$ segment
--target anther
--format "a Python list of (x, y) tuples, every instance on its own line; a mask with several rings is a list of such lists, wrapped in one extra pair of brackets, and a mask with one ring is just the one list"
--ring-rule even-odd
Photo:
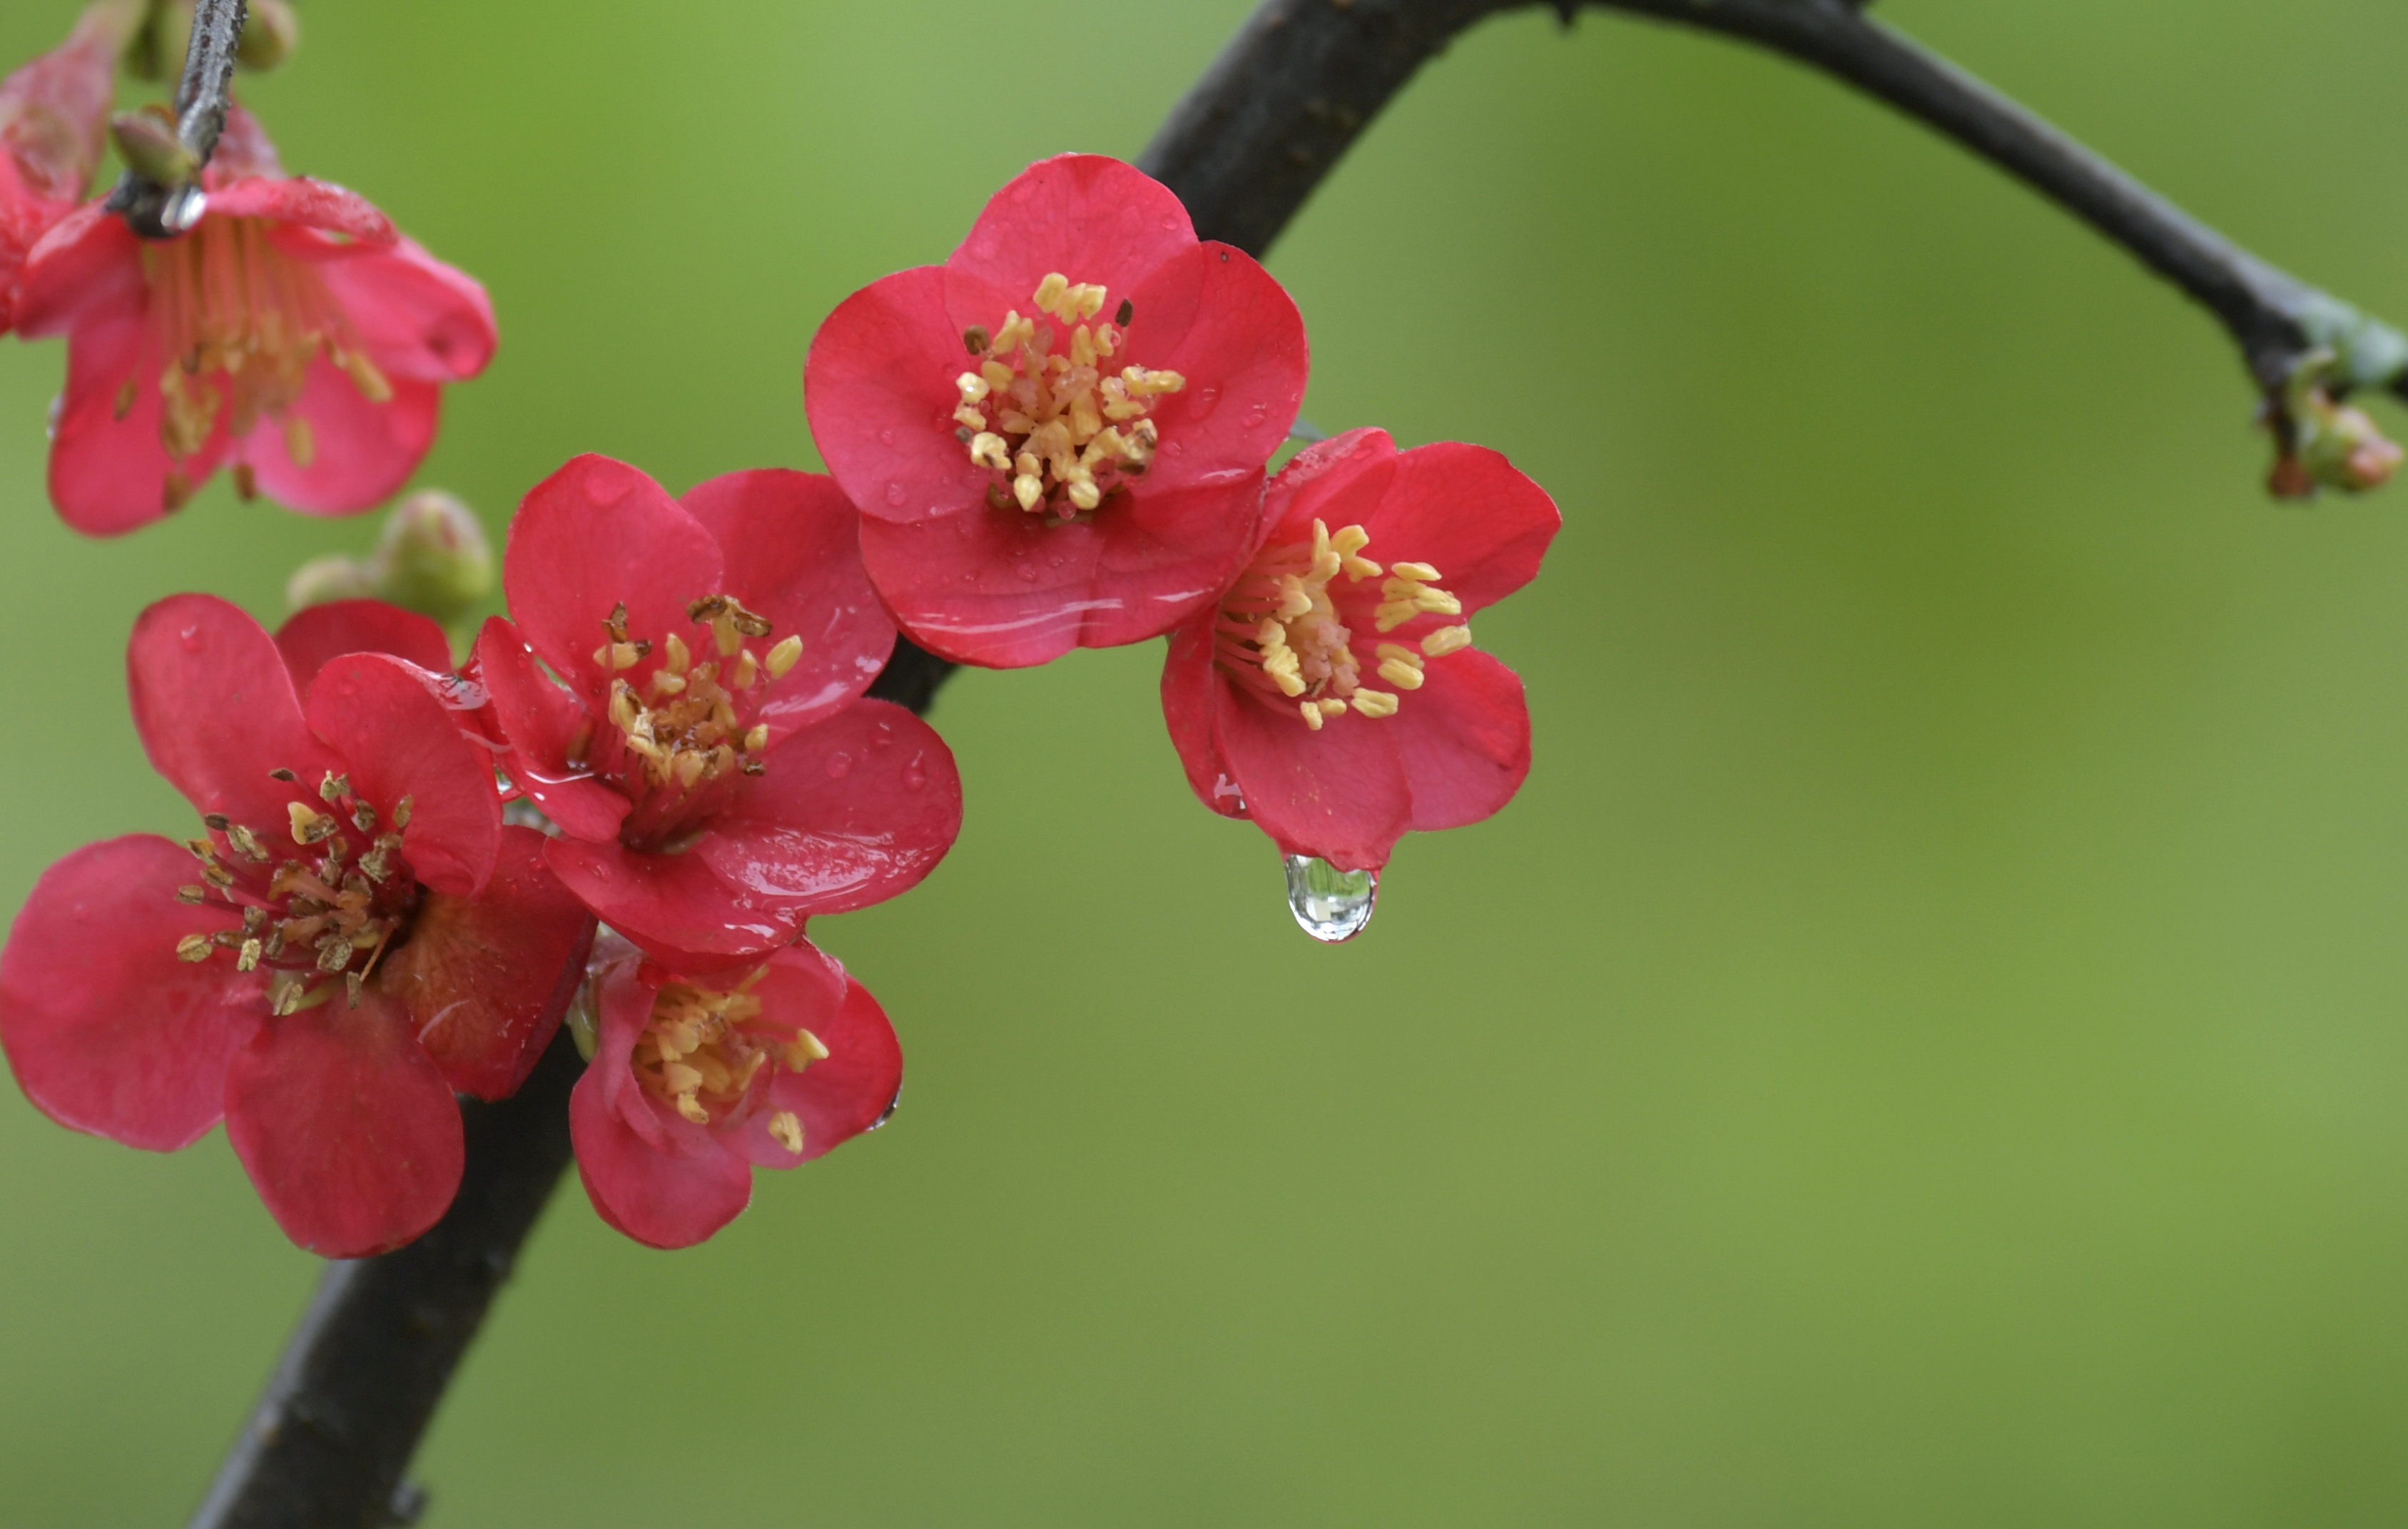
[(288, 783), (297, 782), (297, 778), (294, 772), (288, 768), (276, 768), (269, 772), (271, 778)]
[(804, 1146), (804, 1132), (799, 1119), (794, 1112), (781, 1110), (773, 1114), (767, 1123), (767, 1130), (780, 1146), (789, 1152), (798, 1154), (802, 1152)]
[(966, 350), (973, 356), (981, 355), (988, 350), (990, 342), (989, 333), (984, 327), (973, 325), (965, 331), (964, 339)]
[(197, 884), (188, 884), (179, 887), (176, 894), (179, 902), (190, 905), (201, 905), (207, 901), (208, 892), (205, 887)]
[(1316, 705), (1310, 701), (1300, 702), (1300, 714), (1311, 731), (1318, 732), (1324, 726), (1324, 721), (1322, 713)]
[(1440, 628), (1426, 635), (1421, 641), (1422, 652), (1431, 657), (1439, 657), (1469, 648), (1472, 645), (1471, 635), (1468, 626), (1458, 625)]
[(1134, 305), (1132, 300), (1125, 297), (1117, 308), (1115, 315), (1115, 322), (1121, 328), (1125, 328), (1133, 322), (1134, 312)]
[(414, 800), (412, 795), (405, 794), (394, 807), (393, 820), (395, 830), (407, 829), (412, 815)]
[(222, 832), (230, 828), (231, 824), (230, 820), (223, 814), (210, 813), (204, 815), (203, 820), (206, 826), (213, 830)]
[(228, 831), (228, 837), (234, 848), (247, 859), (254, 863), (263, 864), (270, 860), (273, 856), (251, 828), (236, 822)]
[(306, 846), (321, 843), (337, 832), (338, 825), (332, 817), (319, 813), (301, 802), (288, 803), (291, 833), (295, 843)]
[(1376, 719), (1391, 716), (1398, 709), (1399, 700), (1395, 694), (1366, 689), (1358, 689), (1351, 695), (1351, 703), (1354, 709), (1362, 715)]
[(207, 960), (214, 948), (208, 935), (191, 934), (183, 936), (177, 943), (176, 951), (179, 960), (189, 963), (199, 963)]
[(344, 974), (347, 992), (348, 1007), (356, 1009), (360, 1005), (360, 999), (365, 981), (365, 974), (355, 971), (348, 971)]
[(339, 775), (328, 770), (317, 790), (321, 799), (332, 805), (350, 793), (351, 788), (348, 775)]
[(353, 824), (361, 833), (373, 833), (377, 822), (376, 811), (367, 802), (358, 802), (351, 817)]
[(255, 969), (261, 962), (264, 952), (264, 943), (258, 938), (254, 937), (244, 940), (240, 947), (236, 962), (236, 970), (247, 973)]

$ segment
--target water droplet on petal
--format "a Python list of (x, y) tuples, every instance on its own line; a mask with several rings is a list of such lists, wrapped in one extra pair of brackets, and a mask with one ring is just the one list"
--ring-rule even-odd
[(1201, 421), (1214, 412), (1221, 398), (1221, 390), (1216, 387), (1205, 387), (1198, 392), (1190, 416), (1193, 420)]
[(895, 433), (892, 427), (880, 429), (878, 440), (882, 445), (891, 447), (895, 441)]
[(884, 492), (885, 499), (890, 506), (899, 507), (907, 502), (908, 494), (905, 486), (898, 481), (890, 481)]
[(1025, 563), (1017, 564), (1016, 571), (1023, 581), (1034, 583), (1039, 578), (1039, 571), (1035, 565)]
[(187, 652), (197, 652), (201, 650), (203, 643), (197, 625), (184, 627), (179, 634), (180, 644)]
[(927, 772), (916, 757), (901, 773), (901, 780), (906, 789), (916, 792), (924, 788), (928, 779)]
[(1376, 901), (1378, 879), (1377, 871), (1344, 871), (1317, 857), (1288, 855), (1284, 859), (1289, 907), (1298, 925), (1311, 936), (1326, 943), (1342, 942), (1359, 935), (1370, 921)]
[(893, 1097), (879, 1117), (865, 1129), (865, 1131), (875, 1131), (885, 1125), (894, 1116), (899, 1107), (902, 1090), (899, 1084)]
[(1268, 413), (1268, 404), (1258, 402), (1250, 406), (1246, 411), (1245, 420), (1248, 426), (1258, 426), (1263, 423)]
[(841, 779), (850, 773), (853, 765), (853, 761), (850, 752), (838, 751), (829, 755), (824, 766), (827, 776), (833, 779)]
[(1175, 438), (1165, 443), (1163, 450), (1168, 455), (1174, 457), (1183, 456), (1184, 452), (1183, 443)]

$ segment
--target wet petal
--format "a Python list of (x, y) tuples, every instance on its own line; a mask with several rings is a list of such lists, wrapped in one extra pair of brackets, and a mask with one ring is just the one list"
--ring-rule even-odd
[(183, 936), (239, 927), (240, 918), (223, 902), (191, 907), (176, 900), (177, 886), (194, 880), (195, 862), (180, 846), (152, 836), (130, 836), (80, 849), (46, 871), (18, 915), (0, 960), (0, 1039), (19, 1083), (36, 1105), (63, 1124), (155, 1151), (182, 1148), (207, 1132), (222, 1114), (228, 1065), (265, 1017), (265, 973), (237, 974), (229, 951), (200, 964), (179, 960), (175, 947)]
[(670, 1157), (652, 1148), (604, 1101), (598, 1067), (590, 1067), (571, 1094), (570, 1123), (580, 1178), (597, 1213), (607, 1223), (640, 1242), (662, 1249), (688, 1247), (705, 1240), (746, 1208), (752, 1193), (752, 1170), (740, 1156), (720, 1150), (698, 1157)]
[(380, 652), (394, 655), (435, 673), (449, 673), (453, 667), (450, 643), (440, 625), (426, 616), (376, 599), (339, 600), (306, 608), (290, 618), (275, 634), (274, 640), (293, 678), (295, 690), (304, 693), (325, 662), (348, 652)]
[[(342, 768), (336, 755), (310, 735), (283, 658), (267, 634), (241, 609), (213, 596), (186, 593), (154, 604), (138, 619), (129, 646), (128, 667), (135, 722), (152, 764), (202, 812), (221, 812), (266, 835), (288, 829), (287, 804), (297, 799), (317, 804), (313, 787), (326, 770)], [(294, 772), (295, 782), (279, 781), (269, 774), (278, 768)]]
[(638, 853), (612, 843), (591, 843), (564, 838), (547, 842), (546, 860), (564, 884), (605, 923), (653, 955), (689, 969), (708, 970), (767, 952), (794, 939), (809, 909), (793, 898), (752, 894), (732, 889), (695, 853), (669, 855)]
[(227, 1136), (273, 1216), (295, 1244), (328, 1258), (367, 1257), (414, 1239), (442, 1216), (456, 1193), (463, 1166), (464, 1140), (458, 1106), (440, 1074), (411, 1036), (408, 1014), (399, 1004), (370, 991), (353, 1009), (338, 992), (331, 1000), (266, 1023), (235, 1059), (227, 1084)]
[(408, 1008), (414, 1034), (452, 1089), (482, 1098), (498, 1099), (515, 1093), (549, 1044), (581, 978), (594, 934), (593, 915), (553, 878), (543, 859), (543, 836), (530, 828), (503, 827), (497, 862), (481, 893), (469, 899), (431, 892), (416, 914), (408, 941), (382, 963), (382, 990)]
[(480, 635), (475, 654), (476, 678), (489, 697), (491, 722), (506, 745), (505, 764), (513, 783), (570, 836), (600, 842), (614, 841), (630, 807), (624, 794), (568, 764), (570, 751), (590, 746), (592, 717), (578, 697), (547, 676), (510, 622), (497, 617), (489, 619)]
[(309, 691), (308, 718), (311, 730), (342, 758), (354, 793), (376, 808), (380, 825), (395, 825), (397, 804), (409, 797), (413, 809), (404, 834), (402, 854), (420, 880), (437, 891), (466, 897), (481, 887), (494, 867), (503, 819), (487, 751), (464, 734), (459, 718), (439, 696), (442, 678), (384, 653), (353, 653), (338, 657), (320, 671)]
[(592, 654), (608, 640), (604, 624), (618, 603), (628, 607), (630, 635), (657, 640), (695, 630), (685, 612), (691, 600), (720, 592), (723, 565), (716, 539), (653, 480), (630, 465), (590, 454), (573, 460), (528, 493), (509, 529), (504, 563), (504, 587), (513, 616), (529, 645), (564, 679), (591, 698), (607, 694), (608, 672), (596, 664)]

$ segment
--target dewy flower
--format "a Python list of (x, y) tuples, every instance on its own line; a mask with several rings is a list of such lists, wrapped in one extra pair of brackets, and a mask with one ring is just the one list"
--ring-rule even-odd
[(462, 1171), (463, 1139), (454, 1090), (494, 1099), (514, 1092), (549, 1040), (580, 977), (594, 921), (545, 871), (536, 832), (504, 825), (486, 749), (464, 732), (445, 641), (431, 621), (361, 602), (304, 611), (274, 639), (238, 609), (208, 595), (181, 595), (152, 607), (137, 623), (128, 658), (136, 722), (154, 765), (202, 811), (208, 834), (184, 845), (146, 834), (117, 838), (71, 853), (40, 879), (0, 954), (0, 1041), (27, 1096), (59, 1122), (145, 1149), (170, 1150), (192, 1143), (223, 1116), (231, 1143), (278, 1222), (297, 1244), (329, 1257), (363, 1256), (408, 1241), (450, 1205)]
[(85, 194), (102, 150), (117, 58), (139, 9), (129, 0), (113, 0), (87, 10), (66, 43), (0, 79), (0, 335), (12, 328), (20, 277), (28, 251), (46, 231), (71, 214)]
[(69, 372), (50, 460), (50, 496), (64, 519), (89, 535), (122, 534), (177, 509), (222, 464), (231, 464), (237, 491), (315, 514), (349, 514), (379, 505), (399, 489), (429, 449), (437, 429), (441, 385), (480, 373), (497, 342), (490, 305), (480, 285), (399, 235), (382, 213), (351, 191), (305, 178), (286, 179), (264, 133), (236, 107), (206, 174), (207, 213), (177, 239), (146, 243), (95, 203), (54, 228), (33, 251), (25, 269), (17, 325), (25, 336), (69, 336)]
[(1072, 649), (1129, 643), (1164, 633), (1227, 581), (1253, 529), (1267, 461), (1292, 426), (1309, 366), (1302, 322), (1283, 289), (1242, 250), (1197, 239), (1185, 211), (1170, 190), (1114, 159), (1068, 154), (1035, 164), (996, 193), (949, 262), (894, 274), (853, 294), (821, 327), (807, 362), (806, 405), (815, 439), (837, 481), (863, 510), (862, 549), (878, 591), (915, 642), (950, 659), (1001, 667), (1043, 663)]
[(1172, 636), (1161, 685), (1166, 720), (1192, 787), (1203, 804), (1225, 815), (1251, 819), (1291, 854), (1318, 856), (1345, 870), (1379, 869), (1402, 833), (1456, 827), (1487, 818), (1512, 798), (1529, 768), (1529, 724), (1522, 686), (1510, 668), (1471, 646), (1470, 617), (1531, 579), (1561, 521), (1549, 496), (1496, 451), (1448, 442), (1399, 452), (1384, 431), (1359, 429), (1298, 453), (1269, 487), (1259, 550), (1236, 583)]
[(552, 868), (606, 923), (655, 954), (723, 966), (792, 941), (809, 916), (865, 907), (913, 886), (948, 850), (961, 823), (960, 782), (949, 750), (930, 727), (898, 706), (860, 698), (892, 650), (895, 627), (879, 607), (855, 550), (856, 514), (827, 479), (778, 469), (734, 474), (703, 483), (679, 501), (633, 466), (585, 455), (531, 491), (509, 530), (503, 581), (516, 624), (495, 618), (480, 633), (476, 658), (510, 780), (563, 830), (546, 848)]
[(597, 1212), (615, 1228), (654, 1248), (686, 1247), (709, 1237), (749, 1204), (753, 1165), (786, 1168), (816, 1157), (881, 1122), (901, 1087), (902, 1056), (895, 1033), (875, 999), (832, 958), (801, 941), (751, 969), (691, 979), (626, 950), (618, 959), (597, 959), (589, 999), (596, 1022), (596, 1052), (571, 1096), (570, 1122), (580, 1175)]

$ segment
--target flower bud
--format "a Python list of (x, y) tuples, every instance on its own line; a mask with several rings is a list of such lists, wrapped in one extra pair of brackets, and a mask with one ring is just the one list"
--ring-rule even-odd
[(448, 493), (431, 490), (414, 493), (390, 514), (370, 565), (378, 597), (448, 622), (466, 613), (490, 594), (494, 579), (494, 557), (480, 524), (465, 502)]
[(373, 597), (375, 593), (374, 582), (361, 560), (341, 554), (331, 554), (306, 562), (288, 580), (285, 595), (289, 608), (296, 611), (314, 606), (343, 600)]
[(300, 41), (300, 24), (296, 14), (286, 0), (250, 0), (246, 22), (237, 45), (236, 60), (243, 68), (259, 72), (272, 71), (289, 60)]
[(377, 598), (448, 623), (468, 613), (490, 593), (494, 581), (494, 558), (479, 521), (461, 500), (432, 489), (411, 495), (390, 512), (376, 549), (365, 558), (336, 554), (314, 559), (298, 569), (287, 583), (287, 603), (294, 610), (343, 599)]
[(162, 186), (177, 186), (190, 181), (198, 172), (200, 161), (179, 138), (174, 122), (159, 111), (150, 109), (114, 114), (108, 125), (112, 140), (125, 164)]

